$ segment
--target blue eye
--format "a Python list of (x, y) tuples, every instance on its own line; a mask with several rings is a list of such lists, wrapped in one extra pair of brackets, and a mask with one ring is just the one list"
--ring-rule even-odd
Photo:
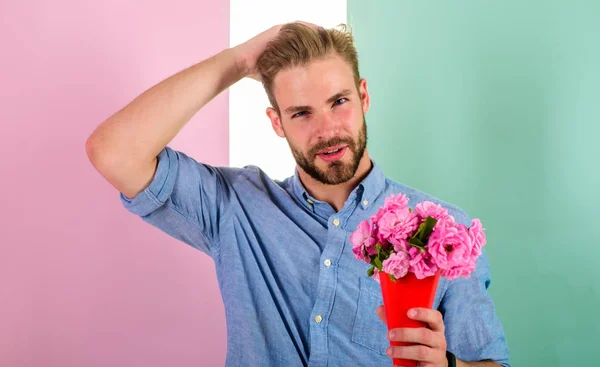
[(341, 98), (337, 100), (334, 103), (334, 105), (339, 105), (344, 103), (347, 102), (347, 98)]
[(306, 115), (307, 114), (309, 113), (306, 111), (301, 111), (299, 112), (294, 114), (291, 118), (301, 117)]

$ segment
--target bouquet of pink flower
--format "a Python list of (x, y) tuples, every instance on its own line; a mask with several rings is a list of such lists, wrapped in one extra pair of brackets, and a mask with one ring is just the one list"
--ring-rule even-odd
[(473, 219), (470, 228), (456, 222), (444, 207), (429, 201), (418, 203), (413, 211), (407, 205), (408, 199), (403, 193), (386, 198), (384, 204), (377, 213), (359, 224), (356, 230), (350, 238), (356, 258), (372, 265), (367, 274), (379, 281), (379, 272), (387, 273), (392, 281), (405, 276), (408, 272), (412, 272), (419, 279), (432, 276), (441, 271), (441, 276), (451, 279), (469, 276), (475, 269), (477, 260), (486, 241), (480, 219)]

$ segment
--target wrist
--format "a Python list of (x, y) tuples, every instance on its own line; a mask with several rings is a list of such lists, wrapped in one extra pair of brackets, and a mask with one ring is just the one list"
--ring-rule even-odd
[(246, 77), (250, 75), (250, 68), (248, 64), (247, 60), (244, 56), (244, 52), (240, 49), (240, 45), (229, 48), (226, 52), (230, 54), (233, 59), (237, 74), (239, 75), (240, 79)]

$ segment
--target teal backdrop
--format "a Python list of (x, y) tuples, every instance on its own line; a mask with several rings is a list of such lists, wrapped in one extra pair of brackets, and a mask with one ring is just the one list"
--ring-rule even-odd
[(600, 122), (600, 2), (596, 1), (385, 1), (348, 0), (348, 20), (356, 38), (362, 76), (367, 78), (373, 108), (366, 115), (369, 136), (368, 149), (390, 177), (462, 207), (473, 217), (481, 218), (488, 238), (486, 247), (492, 268), (491, 291), (508, 338), (512, 366), (600, 366), (600, 268)]

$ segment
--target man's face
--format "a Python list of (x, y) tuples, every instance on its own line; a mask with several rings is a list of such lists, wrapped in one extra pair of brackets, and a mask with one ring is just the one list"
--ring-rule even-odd
[(359, 88), (355, 84), (351, 67), (338, 55), (315, 61), (303, 67), (297, 67), (279, 72), (275, 78), (273, 91), (280, 110), (280, 116), (271, 108), (267, 112), (278, 135), (286, 138), (297, 163), (306, 173), (319, 182), (333, 185), (346, 182), (354, 176), (365, 151), (367, 139), (366, 126), (364, 115), (369, 108), (369, 99), (365, 81), (361, 80)]

